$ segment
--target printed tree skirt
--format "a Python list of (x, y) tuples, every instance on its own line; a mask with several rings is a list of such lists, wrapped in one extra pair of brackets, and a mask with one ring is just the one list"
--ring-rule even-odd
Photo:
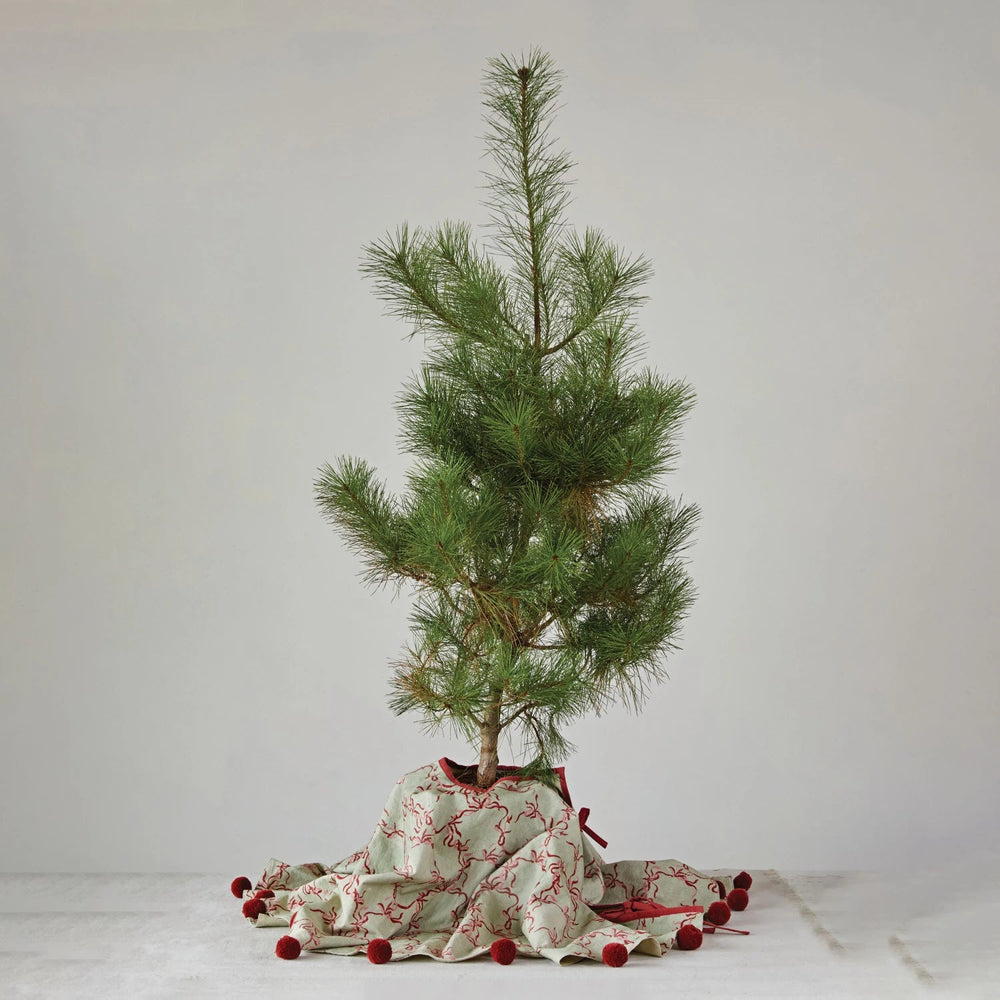
[(334, 865), (315, 863), (294, 866), (272, 859), (254, 887), (245, 877), (233, 881), (233, 893), (244, 900), (243, 913), (258, 927), (289, 927), (276, 950), (279, 957), (296, 958), (302, 949), (341, 955), (364, 953), (375, 963), (424, 955), (443, 961), (460, 961), (486, 952), (505, 965), (516, 955), (545, 957), (557, 963), (587, 958), (619, 966), (633, 950), (660, 956), (672, 947), (697, 948), (703, 934), (728, 921), (731, 908), (744, 909), (750, 878), (744, 873), (734, 879), (708, 876), (674, 860), (603, 862), (585, 834), (604, 844), (586, 826), (587, 810), (574, 811), (560, 767), (561, 790), (501, 767), (497, 781), (486, 790), (458, 780), (463, 769), (446, 758), (408, 773), (397, 781), (368, 846)]

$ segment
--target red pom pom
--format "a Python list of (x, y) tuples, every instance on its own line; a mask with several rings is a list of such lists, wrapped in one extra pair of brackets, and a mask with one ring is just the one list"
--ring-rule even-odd
[(679, 950), (696, 950), (701, 946), (703, 939), (703, 934), (702, 930), (693, 924), (685, 924), (678, 931), (676, 937), (676, 943)]
[(711, 904), (704, 916), (704, 919), (717, 926), (721, 926), (727, 923), (731, 916), (731, 911), (729, 905), (723, 901), (716, 901)]
[(269, 889), (260, 890), (254, 894), (257, 899), (273, 898), (275, 894), (272, 890)]
[(602, 959), (605, 964), (611, 967), (621, 967), (628, 961), (628, 950), (621, 942), (613, 942), (608, 944), (603, 948), (602, 955)]
[(517, 954), (517, 948), (515, 942), (507, 938), (503, 938), (495, 941), (491, 944), (490, 951), (491, 956), (494, 961), (501, 965), (506, 966), (513, 962)]
[(240, 898), (244, 892), (252, 888), (252, 884), (247, 877), (242, 876), (233, 880), (231, 884), (231, 892), (236, 898)]
[(254, 897), (244, 903), (242, 909), (243, 916), (251, 919), (255, 919), (261, 915), (266, 909), (266, 905), (260, 898)]
[(280, 938), (277, 943), (275, 950), (275, 954), (280, 958), (288, 960), (292, 960), (298, 958), (301, 952), (301, 944), (296, 938), (287, 935)]
[(392, 954), (392, 947), (389, 941), (385, 939), (379, 938), (370, 941), (367, 947), (367, 956), (370, 962), (374, 964), (384, 964), (390, 961)]
[(729, 894), (726, 901), (732, 911), (743, 911), (747, 908), (749, 901), (749, 896), (746, 890), (742, 888), (735, 888)]
[(752, 886), (753, 880), (750, 874), (744, 871), (732, 879), (733, 881), (734, 887), (739, 889), (748, 890)]

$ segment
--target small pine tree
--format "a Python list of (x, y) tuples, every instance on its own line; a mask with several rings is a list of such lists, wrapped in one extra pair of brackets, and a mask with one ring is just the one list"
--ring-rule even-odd
[(544, 776), (572, 749), (562, 732), (568, 721), (619, 700), (638, 711), (652, 682), (663, 680), (662, 655), (675, 648), (679, 627), (695, 595), (681, 557), (698, 516), (697, 507), (672, 501), (653, 481), (673, 464), (677, 426), (695, 401), (689, 385), (634, 366), (642, 347), (632, 316), (651, 268), (643, 257), (630, 258), (594, 228), (578, 233), (564, 223), (570, 160), (554, 148), (550, 130), (560, 76), (547, 55), (536, 50), (525, 60), (491, 59), (485, 81), (486, 141), (494, 172), (487, 174), (488, 252), (474, 242), (470, 225), (450, 221), (428, 230), (403, 227), (366, 247), (362, 270), (374, 280), (377, 294), (430, 345), (425, 360), (398, 398), (402, 442), (417, 459), (402, 497), (391, 496), (366, 461), (347, 456), (323, 467), (315, 485), (318, 505), (366, 564), (366, 583), (416, 586), (411, 643), (394, 667), (390, 705), (397, 714), (416, 709), (430, 726), (450, 724), (480, 750), (476, 783), (487, 788), (497, 777), (499, 735), (518, 735), (530, 759), (521, 772)]

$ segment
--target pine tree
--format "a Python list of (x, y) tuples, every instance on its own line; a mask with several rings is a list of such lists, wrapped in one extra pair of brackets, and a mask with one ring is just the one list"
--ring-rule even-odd
[(547, 55), (534, 49), (527, 59), (492, 58), (485, 78), (486, 144), (493, 165), (486, 190), (490, 218), (485, 245), (475, 242), (469, 224), (448, 221), (432, 229), (401, 228), (366, 247), (362, 269), (395, 314), (426, 338), (426, 360), (398, 397), (402, 444), (416, 457), (403, 496), (391, 496), (366, 461), (348, 456), (322, 468), (315, 485), (319, 508), (362, 559), (368, 584), (410, 583), (416, 590), (410, 644), (393, 668), (391, 706), (397, 714), (417, 709), (430, 727), (449, 723), (480, 750), (476, 783), (486, 788), (496, 779), (500, 733), (519, 737), (529, 761), (521, 771), (544, 777), (572, 749), (562, 732), (569, 721), (619, 700), (638, 711), (652, 683), (664, 679), (663, 654), (675, 649), (680, 625), (695, 595), (682, 556), (700, 512), (665, 495), (654, 480), (673, 466), (677, 428), (695, 400), (689, 385), (635, 366), (643, 347), (632, 317), (651, 269), (644, 257), (629, 257), (596, 229), (575, 232), (564, 221), (571, 163), (555, 146), (550, 131), (561, 76)]

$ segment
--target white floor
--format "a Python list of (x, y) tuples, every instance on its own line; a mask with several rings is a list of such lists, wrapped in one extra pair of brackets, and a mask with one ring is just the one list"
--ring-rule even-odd
[(504, 969), (485, 958), (449, 966), (420, 958), (377, 968), (364, 959), (305, 954), (294, 962), (278, 960), (272, 951), (281, 929), (255, 929), (241, 917), (239, 903), (228, 892), (229, 875), (55, 875), (0, 875), (0, 997), (149, 998), (366, 998), (406, 996), (407, 1000), (471, 995), (477, 1000), (519, 991), (526, 1000), (544, 993), (546, 1000), (587, 997), (672, 998), (857, 998), (919, 1000), (923, 997), (1000, 998), (1000, 887), (993, 873), (971, 873), (963, 884), (953, 872), (932, 874), (910, 882), (847, 873), (784, 873), (755, 871), (750, 908), (731, 921), (751, 935), (715, 934), (696, 952), (672, 952), (659, 959), (636, 954), (621, 970), (590, 963), (559, 967), (542, 960), (519, 960)]

